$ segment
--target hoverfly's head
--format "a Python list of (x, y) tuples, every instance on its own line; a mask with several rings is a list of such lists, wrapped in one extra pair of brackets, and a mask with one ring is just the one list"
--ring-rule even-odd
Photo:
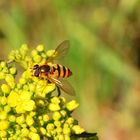
[(33, 76), (39, 77), (40, 71), (40, 66), (37, 64), (33, 66)]

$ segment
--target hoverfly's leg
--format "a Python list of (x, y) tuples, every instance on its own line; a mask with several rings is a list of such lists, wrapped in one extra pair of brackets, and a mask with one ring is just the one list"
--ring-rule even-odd
[(58, 98), (61, 94), (61, 91), (59, 87), (57, 86), (56, 85), (58, 93)]
[(87, 138), (93, 138), (98, 139), (97, 133), (92, 133), (84, 132), (80, 134), (74, 134), (70, 137), (77, 138), (84, 138), (82, 139)]

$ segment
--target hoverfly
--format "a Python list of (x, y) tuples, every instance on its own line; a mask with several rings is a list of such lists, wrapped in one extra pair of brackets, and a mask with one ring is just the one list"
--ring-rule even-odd
[(74, 89), (71, 85), (66, 79), (67, 78), (72, 75), (72, 73), (70, 69), (65, 66), (61, 65), (62, 64), (49, 63), (49, 62), (59, 58), (65, 56), (68, 51), (69, 47), (69, 42), (70, 41), (66, 40), (64, 41), (59, 45), (58, 46), (55, 50), (52, 56), (47, 59), (45, 64), (43, 65), (39, 65), (37, 64), (33, 66), (33, 76), (40, 78), (46, 79), (50, 82), (55, 83), (58, 88), (58, 92), (60, 92), (59, 88), (60, 88), (65, 92), (70, 95), (75, 95), (75, 93)]

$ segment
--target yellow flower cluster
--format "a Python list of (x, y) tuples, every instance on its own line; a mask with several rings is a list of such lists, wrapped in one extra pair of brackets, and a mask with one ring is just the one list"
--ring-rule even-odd
[[(56, 88), (55, 83), (47, 83), (47, 80), (43, 80), (36, 77), (32, 76), (32, 72), (31, 69), (35, 63), (40, 65), (45, 63), (46, 59), (52, 55), (54, 51), (52, 50), (46, 52), (43, 45), (36, 46), (36, 49), (32, 50), (31, 55), (29, 54), (27, 45), (22, 45), (19, 50), (14, 50), (9, 54), (8, 61), (0, 61), (0, 84), (1, 82), (0, 89), (0, 139), (5, 140), (26, 140), (30, 139), (33, 140), (48, 139), (50, 138), (56, 140), (70, 140), (72, 134), (81, 134), (85, 130), (78, 125), (78, 121), (72, 117), (72, 112), (80, 105), (74, 100), (67, 102), (65, 98), (61, 96), (57, 97), (53, 92)], [(17, 66), (20, 65), (25, 69), (22, 73), (14, 66)]]

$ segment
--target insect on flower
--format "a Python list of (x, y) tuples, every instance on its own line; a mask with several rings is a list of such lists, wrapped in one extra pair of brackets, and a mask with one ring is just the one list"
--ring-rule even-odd
[(75, 93), (74, 89), (71, 85), (66, 79), (67, 78), (72, 75), (72, 74), (71, 70), (67, 67), (60, 64), (50, 63), (51, 62), (56, 59), (60, 58), (66, 55), (69, 49), (69, 42), (70, 41), (66, 40), (64, 41), (59, 45), (58, 46), (55, 50), (52, 56), (47, 59), (45, 64), (43, 65), (41, 65), (37, 64), (33, 66), (33, 76), (40, 78), (42, 78), (48, 80), (50, 82), (55, 83), (58, 88), (59, 95), (60, 93), (59, 87), (60, 88), (65, 92), (70, 95), (75, 95)]

